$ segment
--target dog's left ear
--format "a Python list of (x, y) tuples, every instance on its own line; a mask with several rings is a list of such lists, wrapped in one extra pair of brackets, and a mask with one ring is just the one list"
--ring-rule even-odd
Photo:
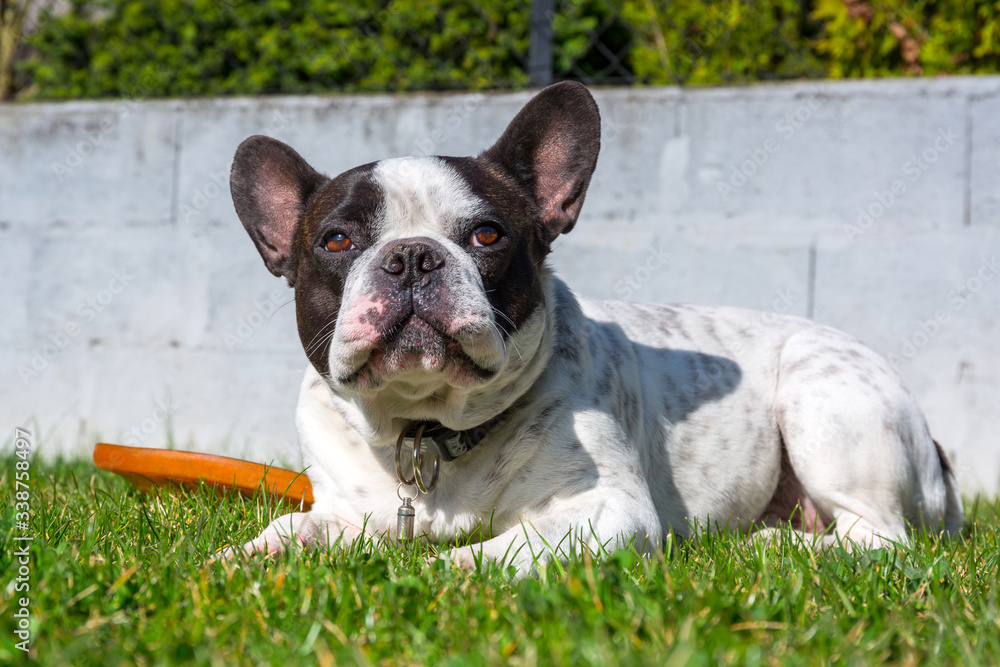
[(595, 168), (600, 147), (600, 119), (598, 107), (586, 87), (576, 82), (562, 82), (543, 89), (514, 118), (498, 141), (480, 156), (501, 165), (533, 196), (550, 241), (560, 234), (570, 231), (578, 218), (591, 177)]

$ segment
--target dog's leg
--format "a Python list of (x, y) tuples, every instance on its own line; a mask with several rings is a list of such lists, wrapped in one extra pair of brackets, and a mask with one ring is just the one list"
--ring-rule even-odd
[(551, 502), (542, 514), (524, 514), (519, 524), (484, 542), (449, 550), (441, 558), (466, 569), (472, 569), (479, 559), (492, 560), (515, 566), (518, 576), (525, 576), (538, 565), (549, 562), (554, 558), (562, 561), (585, 548), (597, 553), (634, 546), (640, 553), (648, 553), (660, 548), (663, 532), (648, 492), (640, 494), (639, 490), (647, 487), (637, 485), (631, 488), (635, 495), (628, 496), (617, 488), (594, 489), (583, 494)]
[(297, 512), (281, 516), (268, 525), (257, 538), (240, 546), (231, 546), (219, 552), (217, 559), (228, 560), (240, 554), (248, 556), (259, 553), (271, 556), (281, 553), (295, 545), (320, 548), (329, 548), (335, 546), (346, 547), (363, 536), (364, 532), (362, 527), (330, 513), (312, 512)]
[(812, 504), (834, 529), (819, 540), (822, 545), (845, 544), (873, 548), (892, 543), (906, 543), (906, 523), (922, 524), (933, 530), (953, 532), (961, 527), (961, 507), (956, 495), (949, 492), (948, 479), (919, 408), (886, 361), (856, 341), (831, 329), (819, 328), (794, 335), (786, 344), (781, 353), (775, 412), (789, 462), (804, 495), (802, 500)]
[(553, 558), (563, 561), (586, 548), (595, 553), (608, 552), (627, 547), (632, 543), (640, 553), (649, 553), (659, 548), (662, 540), (658, 534), (646, 532), (623, 533), (606, 538), (591, 527), (572, 527), (568, 524), (547, 518), (545, 521), (531, 521), (524, 519), (522, 524), (482, 543), (452, 549), (438, 557), (463, 569), (474, 569), (478, 561), (492, 561), (514, 566), (518, 577), (523, 577), (531, 572), (538, 566), (551, 562)]
[(753, 542), (764, 542), (768, 544), (774, 544), (781, 543), (783, 539), (788, 538), (797, 546), (808, 548), (820, 548), (825, 546), (824, 536), (794, 528), (789, 525), (783, 528), (779, 527), (767, 527), (754, 531), (750, 537)]
[(870, 549), (897, 544), (904, 544), (908, 541), (904, 532), (893, 538), (883, 536), (883, 530), (857, 515), (844, 511), (836, 515), (836, 521), (832, 530), (825, 534), (807, 531), (795, 528), (790, 524), (785, 527), (768, 527), (755, 531), (751, 537), (754, 541), (763, 541), (767, 543), (779, 543), (786, 538), (799, 547), (823, 549), (839, 545), (851, 551), (856, 547)]

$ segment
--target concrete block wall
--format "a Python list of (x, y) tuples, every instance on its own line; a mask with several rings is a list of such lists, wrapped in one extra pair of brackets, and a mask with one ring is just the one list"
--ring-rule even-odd
[[(768, 311), (793, 313), (842, 328), (891, 358), (923, 407), (936, 438), (954, 455), (966, 491), (996, 492), (1000, 476), (1000, 96), (1000, 77), (806, 83), (711, 89), (595, 89), (604, 122), (601, 158), (577, 229), (561, 239), (551, 261), (562, 276), (587, 296), (648, 301), (729, 304)], [(490, 145), (527, 98), (526, 93), (491, 94), (237, 98), (206, 100), (0, 105), (0, 425), (36, 427), (44, 451), (85, 454), (96, 438), (148, 446), (166, 444), (296, 465), (293, 409), (305, 360), (296, 335), (290, 289), (267, 272), (233, 212), (226, 179), (236, 145), (251, 133), (269, 134), (293, 145), (316, 167), (330, 174), (383, 157), (418, 154), (470, 155)]]

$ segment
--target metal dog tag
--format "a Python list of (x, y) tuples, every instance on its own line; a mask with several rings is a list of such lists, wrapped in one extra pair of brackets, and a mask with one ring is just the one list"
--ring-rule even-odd
[(402, 497), (402, 503), (397, 512), (397, 519), (395, 537), (397, 541), (407, 541), (413, 539), (414, 535), (414, 524), (415, 510), (409, 497)]
[[(397, 541), (411, 540), (415, 537), (414, 532), (415, 510), (412, 504), (412, 498), (402, 496), (402, 486), (415, 486), (418, 492), (426, 494), (432, 491), (436, 485), (439, 474), (440, 457), (436, 451), (429, 453), (432, 458), (430, 481), (425, 481), (422, 472), (425, 459), (424, 453), (421, 448), (421, 442), (426, 426), (425, 422), (416, 427), (413, 439), (413, 448), (409, 455), (403, 455), (403, 445), (407, 437), (407, 431), (401, 432), (397, 440), (395, 454), (395, 471), (400, 484), (397, 488), (397, 495), (403, 503), (398, 509), (395, 536)], [(412, 471), (412, 477), (407, 477), (403, 471), (403, 463), (405, 457), (411, 459)]]

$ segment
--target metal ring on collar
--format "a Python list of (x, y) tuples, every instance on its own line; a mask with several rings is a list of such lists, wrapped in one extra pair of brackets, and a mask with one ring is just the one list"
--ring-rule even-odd
[(439, 456), (436, 452), (432, 453), (432, 476), (429, 484), (425, 485), (422, 475), (421, 470), (423, 466), (424, 456), (421, 450), (421, 440), (426, 424), (421, 424), (418, 428), (414, 440), (414, 445), (412, 453), (414, 476), (415, 481), (418, 488), (422, 493), (429, 493), (436, 485), (439, 473), (439, 466), (440, 460)]
[(402, 446), (406, 436), (406, 432), (405, 430), (398, 436), (395, 452), (395, 469), (397, 477), (401, 484), (410, 486), (414, 485), (415, 480), (414, 477), (406, 478), (403, 473), (401, 462)]
[(398, 479), (402, 484), (417, 487), (419, 491), (426, 494), (432, 490), (436, 485), (439, 473), (440, 457), (436, 452), (433, 453), (432, 476), (428, 484), (424, 483), (421, 470), (424, 462), (424, 456), (420, 447), (426, 424), (420, 424), (417, 428), (414, 438), (414, 443), (412, 453), (413, 476), (408, 478), (404, 476), (402, 469), (402, 446), (406, 437), (406, 431), (402, 431), (397, 441), (395, 455), (395, 469)]

